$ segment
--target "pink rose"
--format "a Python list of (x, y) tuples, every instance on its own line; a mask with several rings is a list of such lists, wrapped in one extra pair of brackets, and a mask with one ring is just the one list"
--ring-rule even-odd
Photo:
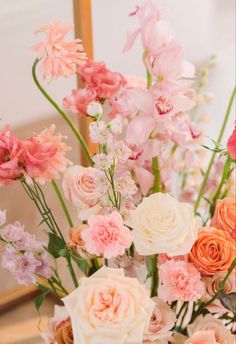
[(205, 288), (204, 284), (201, 280), (201, 276), (200, 274), (193, 264), (183, 261), (176, 261), (172, 259), (172, 260), (167, 261), (159, 267), (159, 273), (161, 284), (158, 289), (158, 295), (162, 300), (171, 302), (176, 300), (187, 301), (194, 301), (201, 297), (205, 293)]
[(63, 106), (69, 111), (73, 114), (75, 114), (81, 117), (87, 114), (87, 107), (89, 103), (95, 100), (97, 95), (95, 91), (96, 90), (94, 90), (90, 88), (81, 88), (83, 89), (76, 90), (72, 90), (71, 95), (68, 96), (63, 99)]
[[(221, 320), (217, 319), (210, 314), (208, 314), (204, 317), (201, 315), (191, 324), (187, 326), (188, 335), (193, 336), (196, 332), (201, 331), (210, 331), (214, 332), (214, 333), (216, 344), (235, 344), (235, 336), (232, 335), (230, 331), (226, 328)], [(186, 342), (189, 344), (192, 342)]]
[(22, 143), (22, 156), (24, 166), (27, 176), (34, 179), (38, 182), (42, 184), (49, 180), (56, 179), (60, 178), (60, 173), (63, 173), (65, 169), (70, 162), (65, 156), (65, 153), (71, 149), (62, 141), (63, 136), (59, 134), (57, 135), (54, 134), (55, 129), (55, 125), (51, 125), (50, 129), (45, 129), (39, 134), (30, 138)]
[(152, 315), (148, 329), (144, 334), (144, 342), (145, 344), (150, 340), (151, 342), (155, 340), (161, 340), (163, 344), (165, 343), (168, 344), (168, 341), (171, 341), (172, 336), (172, 332), (170, 331), (173, 327), (175, 323), (176, 319), (176, 317), (175, 313), (167, 304), (157, 297), (156, 297), (152, 299), (155, 303), (155, 307)]
[(131, 246), (133, 237), (131, 231), (123, 224), (123, 220), (120, 214), (115, 211), (109, 215), (105, 216), (101, 215), (93, 215), (88, 218), (88, 229), (86, 229), (80, 234), (85, 243), (86, 250), (90, 253), (99, 256), (102, 254), (105, 258), (109, 259), (125, 253), (125, 249), (127, 249)]
[(215, 336), (214, 331), (199, 331), (195, 333), (194, 332), (193, 336), (184, 342), (184, 344), (219, 344), (216, 340)]
[(86, 344), (103, 343), (126, 344), (137, 343), (142, 344), (143, 335), (149, 323), (154, 308), (154, 304), (144, 286), (140, 284), (137, 279), (125, 277), (123, 269), (114, 269), (103, 267), (90, 277), (81, 277), (79, 287), (63, 299), (65, 305), (71, 319), (74, 339), (74, 343)]
[(0, 133), (0, 185), (7, 185), (11, 183), (15, 180), (18, 179), (23, 172), (23, 170), (20, 164), (21, 145), (15, 136), (11, 135), (9, 126), (6, 126)]
[(230, 156), (233, 160), (236, 160), (236, 125), (235, 127), (232, 134), (231, 135), (228, 140), (227, 145), (227, 149)]
[(100, 204), (99, 206), (101, 195), (96, 189), (96, 182), (99, 175), (100, 171), (94, 168), (90, 167), (86, 168), (79, 165), (75, 165), (70, 167), (65, 171), (63, 179), (62, 186), (66, 199), (72, 202), (74, 206), (78, 209), (79, 216), (81, 220), (86, 220), (89, 216), (89, 215), (98, 213), (101, 209)]

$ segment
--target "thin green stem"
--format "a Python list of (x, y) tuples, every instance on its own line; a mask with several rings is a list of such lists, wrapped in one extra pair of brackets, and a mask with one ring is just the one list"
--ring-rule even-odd
[[(197, 199), (195, 203), (195, 207), (194, 208), (195, 214), (197, 213), (199, 205), (203, 195), (208, 179), (211, 169), (214, 163), (215, 157), (217, 153), (218, 152), (213, 152), (207, 169), (204, 176), (199, 192)], [(216, 146), (218, 146), (219, 145), (221, 141), (227, 124), (230, 114), (234, 99), (236, 92), (236, 88), (234, 88), (234, 89), (231, 96), (224, 119), (219, 135), (216, 142)]]
[(160, 169), (159, 168), (158, 158), (157, 157), (153, 157), (152, 160), (152, 167), (154, 176), (154, 180), (153, 191), (154, 193), (159, 192), (162, 190), (161, 185)]
[(158, 280), (158, 272), (157, 263), (158, 255), (147, 256), (147, 266), (148, 270), (151, 275), (151, 297), (157, 296), (157, 290), (159, 281)]
[(68, 295), (69, 293), (63, 286), (61, 282), (57, 279), (54, 277), (51, 278), (51, 279), (61, 290), (65, 295)]
[(74, 285), (77, 289), (78, 286), (78, 283), (76, 275), (72, 264), (70, 255), (67, 255), (66, 260), (67, 258), (67, 265), (71, 275)]
[(229, 277), (236, 265), (236, 258), (235, 258), (232, 263), (227, 273), (224, 278), (220, 284), (218, 289), (216, 293), (213, 296), (208, 302), (202, 304), (193, 316), (192, 320), (191, 322), (195, 320), (202, 312), (207, 307), (216, 299), (217, 299), (221, 292), (224, 291), (224, 288), (227, 281)]
[(225, 163), (223, 173), (221, 179), (221, 180), (215, 193), (212, 199), (210, 210), (210, 214), (213, 215), (215, 208), (215, 207), (217, 200), (220, 196), (221, 191), (229, 175), (231, 163), (231, 159), (228, 155), (228, 157)]
[(64, 199), (62, 194), (55, 180), (52, 180), (52, 186), (55, 191), (56, 194), (63, 210), (69, 225), (71, 228), (74, 227), (73, 222), (70, 215)]
[(53, 106), (58, 112), (66, 122), (75, 135), (81, 145), (82, 148), (88, 162), (91, 166), (93, 165), (93, 161), (88, 148), (82, 136), (76, 127), (61, 108), (58, 105), (49, 95), (44, 89), (37, 78), (36, 71), (37, 64), (39, 63), (40, 59), (36, 58), (33, 64), (32, 69), (32, 73), (33, 79), (36, 85), (41, 92), (45, 97)]

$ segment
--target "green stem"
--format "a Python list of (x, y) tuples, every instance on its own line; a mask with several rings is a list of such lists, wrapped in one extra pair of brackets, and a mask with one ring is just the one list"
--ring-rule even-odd
[(154, 180), (153, 191), (154, 193), (162, 191), (161, 190), (161, 182), (160, 171), (158, 162), (158, 158), (157, 157), (153, 157), (152, 160), (152, 167), (154, 176)]
[(226, 283), (229, 277), (236, 265), (236, 258), (235, 258), (232, 263), (227, 273), (224, 278), (220, 284), (218, 289), (217, 291), (211, 299), (207, 302), (201, 305), (197, 311), (193, 316), (192, 320), (190, 321), (193, 322), (197, 317), (197, 316), (201, 314), (203, 310), (207, 307), (216, 299), (217, 299), (220, 294), (224, 289)]
[(91, 166), (93, 165), (93, 161), (87, 146), (83, 138), (80, 133), (76, 127), (68, 117), (65, 113), (49, 95), (44, 89), (40, 83), (36, 75), (36, 69), (38, 62), (39, 64), (40, 59), (36, 58), (33, 64), (32, 69), (32, 73), (33, 79), (36, 85), (41, 92), (59, 113), (66, 122), (73, 132), (81, 145), (88, 162)]
[(63, 197), (59, 188), (55, 180), (52, 180), (52, 185), (58, 198), (63, 210), (69, 225), (71, 228), (74, 227), (73, 222), (70, 215), (67, 207)]
[(72, 264), (70, 255), (67, 255), (66, 260), (67, 258), (67, 265), (71, 275), (74, 285), (77, 288), (78, 287), (78, 283), (77, 278), (75, 274), (75, 272)]
[(68, 295), (69, 293), (63, 286), (60, 281), (59, 281), (54, 277), (51, 278), (54, 283), (58, 286), (65, 295)]
[(223, 173), (221, 179), (221, 180), (215, 193), (215, 194), (212, 199), (212, 203), (210, 209), (210, 214), (213, 215), (215, 208), (216, 203), (218, 199), (220, 196), (221, 191), (224, 185), (226, 180), (227, 180), (229, 174), (231, 163), (231, 159), (228, 155), (228, 157), (225, 163)]
[(147, 257), (147, 259), (148, 270), (151, 274), (151, 297), (157, 296), (158, 280), (158, 274), (157, 261), (158, 257), (157, 255), (154, 255)]
[[(207, 169), (202, 182), (197, 199), (195, 205), (194, 210), (196, 215), (202, 197), (206, 186), (209, 175), (215, 159), (217, 152), (213, 152)], [(230, 114), (234, 99), (236, 92), (236, 88), (234, 88), (234, 89), (231, 96), (224, 119), (218, 138), (216, 142), (216, 146), (218, 146), (219, 145), (221, 141), (227, 124)]]

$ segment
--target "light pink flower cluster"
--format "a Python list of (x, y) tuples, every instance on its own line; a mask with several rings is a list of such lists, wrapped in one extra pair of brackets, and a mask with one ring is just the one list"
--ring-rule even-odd
[(43, 78), (46, 79), (47, 78), (54, 79), (61, 76), (68, 77), (76, 72), (76, 66), (79, 65), (84, 64), (86, 59), (86, 55), (83, 51), (84, 49), (80, 39), (75, 39), (70, 41), (66, 41), (65, 37), (72, 28), (72, 25), (63, 25), (59, 22), (49, 22), (37, 30), (36, 33), (42, 33), (46, 35), (44, 41), (37, 44), (33, 47), (33, 49), (41, 60), (41, 70)]
[(106, 258), (109, 259), (125, 253), (125, 249), (127, 249), (131, 246), (133, 237), (131, 231), (123, 224), (123, 220), (121, 216), (118, 212), (114, 212), (109, 215), (105, 216), (101, 215), (93, 215), (89, 217), (88, 222), (88, 228), (84, 230), (81, 234), (82, 239), (85, 243), (86, 250), (90, 253), (98, 256), (102, 255)]
[(44, 129), (40, 134), (35, 135), (24, 141), (19, 141), (15, 136), (10, 133), (9, 127), (5, 127), (0, 133), (0, 185), (7, 185), (18, 179), (22, 176), (31, 179), (31, 178), (42, 184), (44, 184), (47, 180), (58, 179), (60, 175), (65, 169), (69, 163), (69, 161), (65, 156), (66, 152), (70, 149), (62, 140), (64, 137), (60, 135), (55, 135), (55, 126), (53, 125), (48, 129)]
[(2, 266), (10, 271), (14, 276), (19, 284), (32, 284), (36, 283), (36, 277), (39, 276), (49, 279), (52, 275), (52, 271), (49, 263), (47, 253), (44, 248), (44, 243), (42, 242), (36, 241), (35, 236), (28, 233), (24, 231), (24, 227), (18, 222), (7, 225), (0, 230), (0, 238), (7, 243), (6, 244), (5, 250), (2, 255)]
[(185, 261), (177, 261), (173, 259), (167, 261), (159, 266), (159, 273), (161, 284), (158, 289), (158, 295), (162, 300), (171, 302), (176, 300), (187, 301), (194, 301), (200, 298), (204, 294), (205, 290), (205, 285), (201, 280), (201, 276), (200, 274), (193, 264), (189, 263)]

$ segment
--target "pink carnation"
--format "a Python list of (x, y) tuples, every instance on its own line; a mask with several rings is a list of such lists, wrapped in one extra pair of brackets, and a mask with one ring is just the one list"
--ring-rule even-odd
[(0, 133), (0, 185), (7, 185), (11, 183), (15, 180), (18, 179), (23, 171), (19, 161), (21, 150), (21, 144), (14, 135), (11, 135), (9, 126), (6, 126)]
[(65, 153), (71, 149), (65, 144), (61, 141), (63, 137), (59, 134), (54, 136), (55, 127), (53, 124), (49, 129), (45, 129), (39, 134), (30, 138), (22, 143), (23, 149), (23, 162), (26, 172), (27, 176), (34, 179), (43, 185), (47, 180), (58, 179), (61, 173), (63, 173), (70, 161), (65, 157)]
[(125, 254), (125, 249), (130, 247), (132, 243), (132, 233), (128, 228), (124, 226), (122, 218), (120, 214), (116, 212), (114, 212), (109, 215), (105, 216), (101, 215), (93, 215), (89, 217), (88, 222), (88, 229), (84, 230), (81, 234), (82, 239), (84, 240), (86, 249), (89, 253), (94, 254), (98, 256), (102, 254), (107, 259), (121, 255)]
[(48, 78), (48, 77), (53, 79), (61, 76), (68, 77), (76, 72), (76, 65), (80, 65), (84, 64), (86, 59), (86, 55), (83, 51), (84, 49), (80, 39), (76, 39), (71, 41), (65, 41), (65, 37), (70, 30), (72, 29), (73, 25), (67, 25), (63, 26), (60, 22), (50, 22), (38, 29), (36, 33), (44, 33), (46, 36), (43, 42), (36, 44), (33, 49), (41, 60), (41, 69), (42, 75), (44, 79)]
[(93, 89), (89, 88), (83, 88), (85, 89), (73, 90), (72, 89), (71, 95), (68, 96), (63, 99), (63, 106), (69, 111), (73, 114), (77, 115), (82, 116), (87, 114), (87, 107), (90, 103), (96, 99), (96, 93)]
[(183, 261), (168, 260), (170, 261), (167, 261), (159, 267), (159, 271), (161, 283), (160, 287), (158, 289), (158, 293), (159, 297), (165, 301), (169, 301), (171, 302), (176, 300), (185, 301), (194, 301), (201, 297), (205, 293), (205, 288), (204, 284), (201, 280), (201, 276), (200, 274), (193, 264)]
[(124, 77), (119, 73), (113, 72), (107, 69), (106, 65), (102, 62), (89, 61), (83, 66), (78, 68), (78, 73), (81, 75), (82, 79), (89, 88), (94, 90), (99, 98), (105, 99), (109, 99), (121, 89), (126, 83)]

